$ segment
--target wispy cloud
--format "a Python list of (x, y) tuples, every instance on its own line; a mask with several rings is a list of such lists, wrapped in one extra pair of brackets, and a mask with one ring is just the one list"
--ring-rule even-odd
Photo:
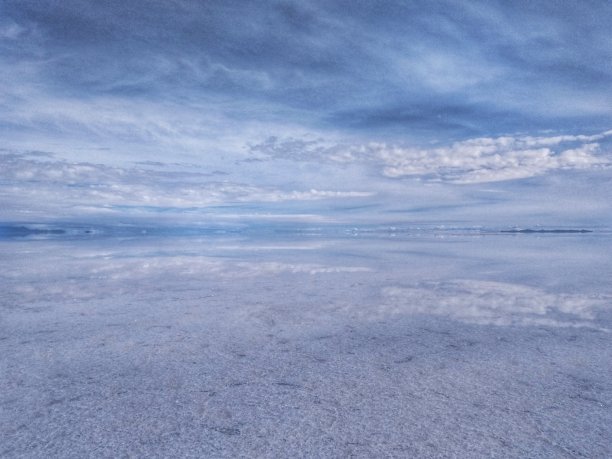
[[(609, 84), (612, 75), (607, 64), (612, 58), (609, 26), (612, 9), (599, 4), (596, 16), (587, 8), (570, 1), (526, 6), (486, 2), (386, 2), (384, 9), (360, 2), (331, 1), (299, 2), (291, 0), (260, 5), (213, 0), (199, 5), (187, 1), (153, 2), (143, 5), (70, 0), (61, 3), (28, 0), (2, 2), (0, 66), (12, 71), (2, 74), (3, 86), (13, 93), (29, 87), (37, 90), (30, 102), (19, 98), (8, 105), (11, 110), (29, 109), (35, 118), (39, 100), (57, 101), (60, 119), (65, 107), (78, 101), (96, 107), (109, 98), (119, 102), (111, 110), (115, 120), (131, 112), (130, 106), (146, 101), (154, 105), (183, 104), (203, 108), (194, 117), (206, 123), (215, 118), (241, 121), (261, 118), (328, 131), (342, 130), (351, 135), (391, 136), (394, 140), (409, 137), (457, 136), (461, 138), (530, 129), (600, 128), (611, 123)], [(178, 119), (167, 127), (177, 130), (185, 121)], [(147, 119), (156, 112), (150, 106), (143, 116)]]
[[(63, 164), (4, 164), (14, 172), (2, 186), (5, 209), (34, 209), (43, 198), (61, 215), (60, 208), (95, 208), (106, 202), (112, 205), (190, 206), (196, 203), (321, 201), (380, 198), (379, 207), (386, 209), (407, 198), (438, 207), (477, 203), (454, 185), (501, 184), (531, 178), (546, 178), (558, 173), (599, 174), (609, 166), (609, 133), (596, 134), (612, 127), (611, 69), (612, 47), (609, 30), (612, 8), (600, 3), (590, 7), (570, 1), (524, 4), (477, 1), (386, 1), (383, 7), (371, 3), (340, 0), (303, 2), (290, 0), (259, 5), (234, 1), (98, 2), (87, 0), (8, 0), (0, 3), (0, 135), (8, 151), (45, 150), (66, 160)], [(222, 171), (229, 175), (196, 179), (189, 168), (173, 168), (183, 179), (154, 171), (155, 163), (194, 163), (196, 172)], [(524, 187), (517, 194), (534, 203), (540, 193)], [(147, 172), (136, 172), (135, 161)]]
[(10, 209), (26, 218), (28, 214), (69, 216), (87, 209), (91, 212), (103, 212), (119, 207), (123, 208), (148, 206), (152, 208), (172, 207), (177, 209), (208, 206), (225, 203), (272, 203), (277, 202), (346, 199), (374, 196), (372, 191), (345, 191), (313, 189), (291, 190), (218, 180), (218, 174), (199, 171), (176, 171), (171, 168), (153, 169), (142, 166), (128, 168), (89, 163), (59, 160), (39, 154), (2, 154), (0, 158), (0, 195), (7, 204), (3, 210), (8, 215)]

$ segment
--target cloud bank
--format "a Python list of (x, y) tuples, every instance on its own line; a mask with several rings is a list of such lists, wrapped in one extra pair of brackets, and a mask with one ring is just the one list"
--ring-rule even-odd
[(287, 190), (228, 181), (221, 171), (206, 172), (199, 170), (173, 170), (171, 165), (167, 168), (157, 169), (145, 166), (119, 167), (100, 164), (59, 160), (42, 153), (20, 154), (0, 154), (0, 196), (5, 203), (3, 209), (5, 217), (11, 214), (15, 217), (21, 215), (24, 220), (30, 215), (49, 216), (55, 215), (65, 217), (83, 214), (107, 213), (131, 207), (138, 208), (187, 210), (220, 204), (255, 203), (275, 203), (292, 201), (339, 200), (371, 197), (376, 193), (369, 191), (350, 191), (310, 189)]
[[(422, 175), (430, 175), (437, 179), (461, 183), (470, 183), (491, 182), (532, 177), (559, 169), (587, 169), (611, 164), (609, 158), (598, 156), (599, 144), (595, 142), (589, 143), (582, 143), (573, 148), (559, 148), (560, 144), (570, 141), (582, 141), (603, 138), (603, 135), (590, 136), (522, 137), (479, 138), (455, 143), (450, 147), (427, 150), (420, 150), (396, 148), (379, 145), (374, 146), (375, 153), (384, 163), (384, 176), (395, 177)], [(612, 131), (604, 134), (611, 135)]]
[(476, 183), (493, 182), (531, 177), (558, 170), (599, 168), (610, 165), (610, 154), (602, 154), (599, 142), (607, 140), (612, 134), (611, 130), (596, 135), (522, 136), (483, 137), (456, 142), (447, 147), (425, 148), (413, 148), (381, 143), (371, 143), (364, 145), (327, 145), (321, 141), (292, 139), (282, 140), (271, 138), (263, 143), (251, 146), (251, 153), (267, 158), (344, 164), (356, 162), (371, 163), (380, 168), (384, 177), (397, 178), (410, 176), (456, 183)]

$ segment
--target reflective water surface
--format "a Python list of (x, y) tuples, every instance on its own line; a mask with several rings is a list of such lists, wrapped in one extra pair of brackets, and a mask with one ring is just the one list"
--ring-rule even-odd
[(40, 232), (7, 235), (0, 243), (0, 387), (0, 457), (510, 457), (610, 457), (612, 453), (612, 262), (609, 233), (496, 233), (461, 231), (300, 233), (280, 232), (265, 235), (211, 234), (110, 235), (95, 237)]

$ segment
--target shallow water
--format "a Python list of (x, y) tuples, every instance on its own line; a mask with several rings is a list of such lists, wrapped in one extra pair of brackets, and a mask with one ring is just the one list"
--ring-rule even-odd
[(0, 387), (0, 456), (5, 457), (500, 457), (612, 457), (612, 259), (609, 255), (612, 239), (608, 233), (511, 233), (471, 228), (350, 228), (259, 231), (138, 231), (110, 228), (72, 227), (63, 232), (45, 227), (30, 233), (4, 231), (0, 246)]

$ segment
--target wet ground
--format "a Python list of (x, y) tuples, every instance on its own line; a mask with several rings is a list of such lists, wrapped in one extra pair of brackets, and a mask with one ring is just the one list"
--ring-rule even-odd
[(464, 231), (276, 234), (271, 236), (220, 235), (81, 236), (40, 232), (7, 236), (0, 243), (0, 457), (21, 457), (524, 457), (612, 458), (612, 264), (610, 235), (598, 233), (488, 233)]

